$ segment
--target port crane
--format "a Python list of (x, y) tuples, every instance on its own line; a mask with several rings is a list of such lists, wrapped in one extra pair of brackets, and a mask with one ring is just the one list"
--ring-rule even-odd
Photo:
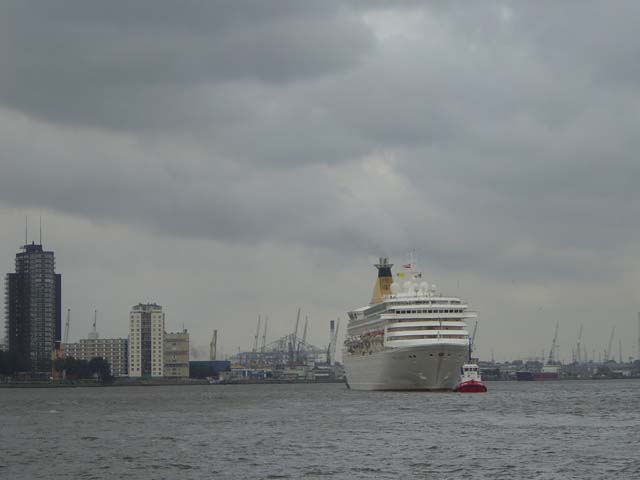
[(254, 337), (254, 340), (252, 352), (255, 353), (257, 352), (259, 335), (260, 331), (261, 318), (258, 314), (258, 319), (256, 333)]
[(547, 363), (549, 365), (555, 365), (557, 360), (555, 354), (557, 346), (557, 339), (559, 327), (559, 319), (556, 324), (554, 335), (551, 348), (549, 352), (549, 355)]
[(583, 328), (583, 326), (584, 325), (580, 324), (578, 335), (575, 359), (576, 363), (581, 363), (581, 343)]
[(613, 326), (610, 336), (607, 349), (605, 352), (604, 358), (604, 362), (611, 360), (612, 344), (615, 332), (615, 326)]
[(621, 339), (619, 339), (619, 346), (618, 344), (619, 350), (619, 363), (621, 364), (623, 363), (622, 350), (622, 346)]
[(69, 340), (70, 320), (70, 308), (68, 308), (67, 311), (67, 315), (65, 325), (65, 331), (63, 340), (63, 344), (68, 344)]
[(300, 318), (301, 310), (299, 306), (297, 313), (294, 332), (293, 334), (290, 334), (290, 338), (288, 347), (289, 351), (289, 361), (292, 365), (296, 361), (297, 343), (297, 337)]
[(330, 323), (331, 327), (330, 332), (329, 344), (327, 348), (327, 365), (333, 365), (335, 361), (335, 355), (338, 335), (340, 323), (340, 318), (337, 318), (337, 320), (335, 323), (332, 319)]
[(305, 322), (303, 330), (302, 342), (298, 341), (298, 342), (296, 350), (296, 361), (300, 362), (301, 352), (301, 347), (302, 349), (304, 345), (306, 345), (307, 332), (308, 328), (308, 316), (305, 316)]
[(266, 344), (267, 327), (268, 323), (268, 316), (265, 317), (265, 318), (263, 334), (262, 339), (262, 343), (260, 351), (263, 353), (265, 352)]

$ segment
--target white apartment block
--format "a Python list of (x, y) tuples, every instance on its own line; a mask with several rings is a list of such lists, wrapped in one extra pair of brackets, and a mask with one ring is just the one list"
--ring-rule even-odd
[(117, 338), (106, 339), (92, 338), (87, 339), (82, 339), (77, 343), (63, 344), (64, 356), (88, 361), (99, 356), (109, 362), (111, 369), (111, 375), (115, 377), (124, 376), (128, 376), (128, 357), (127, 350), (128, 344), (127, 339)]
[(129, 338), (129, 377), (162, 377), (164, 362), (164, 343), (165, 317), (161, 306), (156, 304), (138, 304), (132, 308), (129, 318), (130, 323)]

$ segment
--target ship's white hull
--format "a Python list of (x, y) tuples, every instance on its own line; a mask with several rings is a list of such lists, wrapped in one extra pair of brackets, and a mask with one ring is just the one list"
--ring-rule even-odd
[(361, 355), (345, 354), (343, 358), (347, 383), (350, 388), (356, 390), (452, 390), (460, 379), (461, 366), (466, 362), (468, 354), (467, 346), (461, 345), (451, 345), (441, 344), (406, 347), (402, 348), (390, 348), (369, 354)]

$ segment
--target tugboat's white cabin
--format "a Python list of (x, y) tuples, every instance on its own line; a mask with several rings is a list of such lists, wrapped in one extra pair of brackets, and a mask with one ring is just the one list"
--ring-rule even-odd
[(479, 366), (476, 364), (464, 364), (462, 368), (462, 376), (463, 380), (475, 380), (480, 381), (480, 375)]

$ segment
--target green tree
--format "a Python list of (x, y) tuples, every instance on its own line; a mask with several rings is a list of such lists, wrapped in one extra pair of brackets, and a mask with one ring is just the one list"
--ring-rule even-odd
[(103, 383), (110, 383), (113, 381), (113, 377), (111, 375), (111, 368), (109, 362), (105, 359), (101, 357), (94, 357), (89, 362), (89, 369), (91, 373), (97, 375), (98, 380)]
[(114, 380), (110, 373), (110, 365), (108, 361), (103, 358), (99, 357), (94, 358), (88, 361), (71, 357), (64, 357), (66, 358), (57, 359), (54, 363), (55, 368), (60, 371), (65, 371), (66, 378), (72, 380), (85, 379), (94, 377), (102, 383), (110, 383)]

